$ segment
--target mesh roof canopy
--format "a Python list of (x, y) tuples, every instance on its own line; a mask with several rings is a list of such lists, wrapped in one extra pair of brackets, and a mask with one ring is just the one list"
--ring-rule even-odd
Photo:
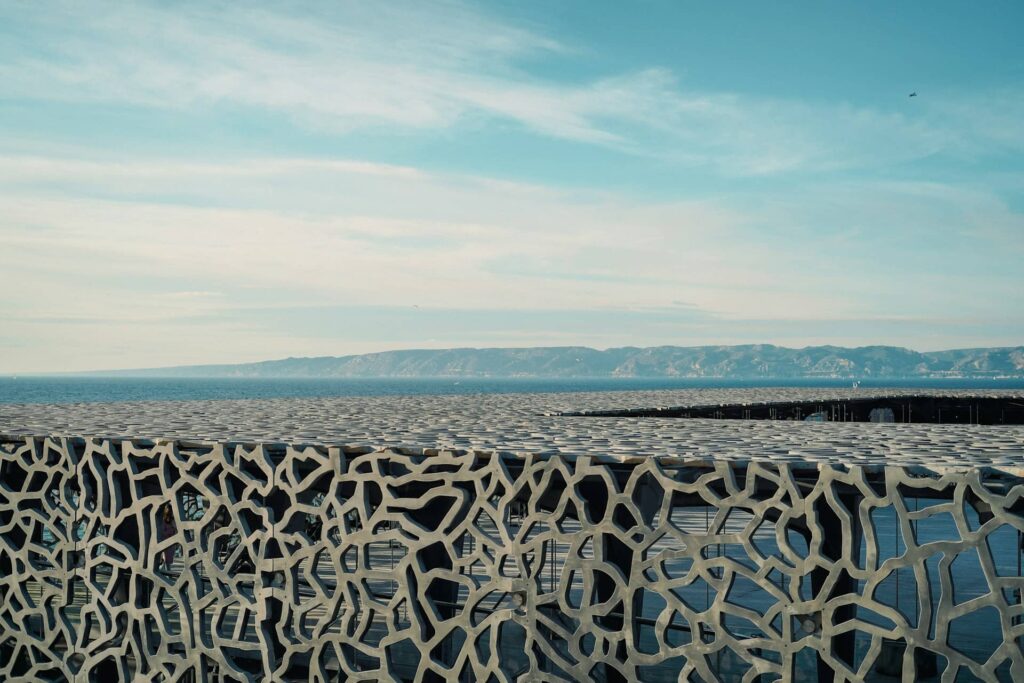
[(383, 396), (363, 397), (0, 405), (0, 433), (9, 436), (92, 436), (136, 439), (320, 444), (355, 448), (454, 449), (592, 456), (626, 461), (654, 456), (696, 461), (775, 461), (886, 466), (923, 466), (933, 469), (993, 467), (1004, 469), (1024, 468), (1024, 426), (906, 423), (886, 424), (776, 420), (673, 419), (648, 416), (582, 416), (569, 413), (785, 402), (862, 400), (870, 397), (927, 396), (1022, 399), (1020, 392), (893, 389), (755, 388), (575, 393)]

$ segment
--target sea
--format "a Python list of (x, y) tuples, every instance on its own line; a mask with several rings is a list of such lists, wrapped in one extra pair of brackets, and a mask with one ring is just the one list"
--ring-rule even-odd
[[(620, 391), (704, 388), (741, 388), (775, 386), (802, 387), (851, 387), (851, 380), (827, 378), (795, 379), (650, 378), (277, 378), (168, 378), (33, 376), (0, 376), (0, 403), (63, 403), (162, 400), (290, 398), (399, 395)], [(859, 387), (907, 387), (990, 390), (999, 389), (1024, 389), (1024, 379), (870, 379), (858, 380)]]

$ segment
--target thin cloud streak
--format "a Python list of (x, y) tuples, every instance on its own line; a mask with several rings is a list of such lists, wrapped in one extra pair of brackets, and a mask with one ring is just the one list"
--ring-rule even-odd
[(174, 180), (189, 176), (202, 178), (213, 177), (237, 177), (282, 176), (315, 172), (338, 173), (399, 178), (414, 178), (421, 175), (420, 171), (412, 167), (353, 160), (298, 158), (262, 158), (244, 159), (228, 163), (139, 160), (93, 160), (35, 155), (0, 155), (0, 182), (21, 182), (69, 180), (76, 181), (91, 177), (99, 181), (132, 179), (157, 180)]

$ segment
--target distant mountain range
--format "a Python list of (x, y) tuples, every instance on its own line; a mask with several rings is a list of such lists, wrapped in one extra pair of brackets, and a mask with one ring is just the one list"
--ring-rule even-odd
[(683, 347), (669, 346), (643, 348), (629, 347), (600, 350), (584, 347), (564, 347), (407, 350), (334, 357), (290, 358), (243, 364), (187, 366), (89, 373), (102, 376), (299, 378), (332, 377), (543, 377), (547, 378), (592, 377), (768, 378), (859, 378), (1024, 377), (1024, 347), (962, 349), (924, 353), (898, 347), (878, 346), (851, 348), (820, 346), (795, 349), (769, 345)]

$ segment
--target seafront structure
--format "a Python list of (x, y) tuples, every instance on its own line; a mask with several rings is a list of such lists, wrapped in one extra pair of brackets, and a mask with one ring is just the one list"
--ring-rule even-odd
[(1024, 401), (1020, 395), (880, 390), (753, 389), (575, 394), (383, 397), (0, 406), (0, 679), (35, 681), (700, 681), (1023, 680), (1024, 675), (1021, 537), (1024, 525)]

